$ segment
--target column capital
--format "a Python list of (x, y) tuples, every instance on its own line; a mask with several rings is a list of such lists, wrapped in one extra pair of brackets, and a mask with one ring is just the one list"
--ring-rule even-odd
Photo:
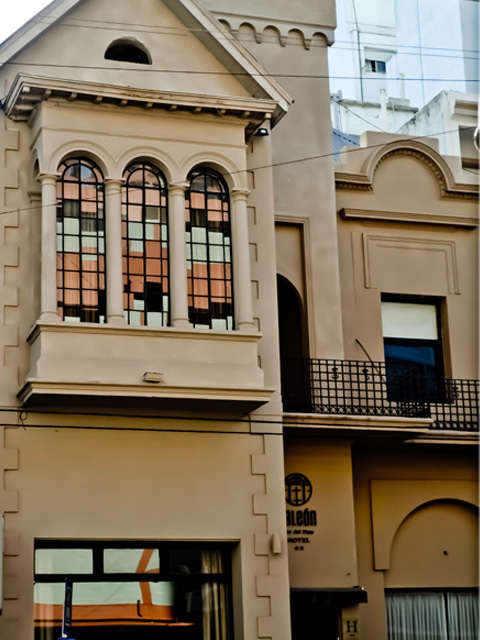
[(40, 172), (37, 176), (37, 181), (41, 182), (43, 186), (43, 184), (56, 184), (59, 178), (60, 178), (60, 174), (58, 173), (54, 173)]
[(251, 192), (247, 189), (237, 189), (235, 188), (230, 191), (231, 198), (234, 200), (246, 200), (250, 194)]
[(108, 189), (112, 190), (119, 189), (125, 184), (125, 180), (122, 178), (108, 178), (108, 177), (104, 179), (104, 185), (106, 190)]
[(185, 192), (190, 186), (190, 182), (188, 181), (182, 181), (180, 182), (173, 182), (168, 184), (168, 190), (169, 194), (174, 195), (183, 195)]

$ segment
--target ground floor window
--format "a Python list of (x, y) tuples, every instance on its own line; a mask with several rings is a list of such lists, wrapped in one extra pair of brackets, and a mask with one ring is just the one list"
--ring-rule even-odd
[(438, 591), (387, 592), (386, 597), (388, 633), (388, 640), (479, 640), (479, 614), (478, 591), (445, 590), (447, 591)]
[(163, 640), (168, 639), (187, 640), (227, 640), (231, 637), (230, 594), (231, 573), (230, 550), (226, 545), (215, 544), (156, 542), (120, 542), (36, 541), (34, 598), (35, 640), (57, 640), (61, 635), (61, 630), (66, 577), (73, 582), (72, 637), (78, 640), (104, 640), (108, 637), (117, 640)]

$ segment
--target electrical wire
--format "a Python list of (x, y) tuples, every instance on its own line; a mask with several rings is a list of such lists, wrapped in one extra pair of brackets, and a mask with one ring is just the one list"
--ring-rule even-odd
[[(32, 24), (44, 24), (47, 26), (60, 26), (76, 28), (86, 28), (107, 31), (109, 30), (116, 31), (127, 28), (130, 33), (147, 33), (159, 35), (169, 35), (185, 37), (202, 33), (213, 35), (218, 38), (225, 38), (225, 32), (221, 30), (210, 30), (199, 27), (194, 28), (184, 26), (180, 27), (156, 26), (149, 24), (138, 23), (134, 25), (130, 23), (90, 19), (70, 18), (71, 22), (67, 20), (62, 21), (39, 18), (38, 20), (32, 19)], [(462, 56), (452, 56), (460, 59), (464, 59), (464, 53), (480, 53), (479, 49), (460, 49), (448, 47), (440, 47), (396, 44), (395, 49), (408, 49), (459, 52)], [(337, 44), (352, 44), (347, 40), (336, 40), (331, 49), (338, 48)], [(368, 42), (364, 41), (362, 46), (374, 46), (378, 47), (378, 42)], [(257, 42), (253, 37), (250, 41), (243, 36), (241, 41)], [(345, 50), (349, 50), (356, 51), (356, 47), (346, 47)], [(303, 43), (292, 42), (293, 45), (304, 46)], [(274, 44), (276, 43), (266, 41), (261, 44)], [(229, 31), (229, 35), (233, 38), (236, 37)], [(6, 39), (7, 39), (16, 32), (12, 32)], [(414, 51), (412, 55), (418, 55)], [(441, 57), (451, 57), (442, 55)], [(403, 55), (407, 55), (406, 51)]]
[(356, 113), (340, 102), (341, 101), (334, 100), (334, 103), (338, 105), (354, 116), (358, 118), (369, 125), (375, 128), (379, 131), (383, 133), (387, 133), (381, 128), (377, 125), (375, 123), (371, 122), (359, 114)]
[[(305, 157), (293, 160), (288, 160), (255, 167), (251, 167), (241, 170), (221, 173), (225, 177), (235, 175), (241, 173), (250, 172), (305, 162), (337, 156), (339, 152), (328, 152), (330, 153), (321, 154), (313, 156)], [(402, 143), (406, 143), (412, 141), (458, 132), (458, 128), (434, 133), (431, 133), (420, 136), (413, 136), (402, 139)], [(382, 147), (387, 143), (383, 142), (373, 145), (369, 145), (362, 147), (348, 147), (339, 153), (346, 154)], [(41, 210), (41, 204), (36, 205), (29, 207), (18, 208), (0, 212), (0, 216), (16, 213)]]
[[(29, 414), (49, 417), (56, 416), (70, 417), (121, 418), (126, 420), (196, 422), (231, 424), (243, 424), (247, 426), (258, 425), (271, 425), (286, 428), (300, 424), (304, 426), (322, 426), (336, 429), (338, 425), (316, 421), (309, 421), (304, 418), (300, 422), (293, 413), (286, 419), (266, 419), (250, 414), (248, 418), (218, 418), (210, 416), (152, 415), (115, 413), (88, 412), (83, 411), (79, 413), (63, 411), (32, 410), (23, 408), (0, 408), (0, 412), (18, 414), (19, 423), (0, 422), (0, 427), (21, 428), (69, 429), (102, 431), (151, 432), (232, 435), (260, 436), (267, 435), (285, 437), (283, 431), (262, 431), (203, 429), (193, 429), (169, 427), (115, 426), (101, 426), (89, 424), (82, 425), (68, 424), (25, 424)], [(402, 425), (397, 428), (402, 431), (406, 428)]]
[[(360, 76), (339, 76), (327, 74), (303, 74), (272, 73), (238, 72), (231, 70), (219, 71), (215, 71), (180, 69), (161, 69), (143, 68), (147, 65), (138, 65), (133, 69), (131, 67), (109, 67), (102, 65), (81, 65), (50, 63), (32, 62), (7, 61), (2, 64), (0, 61), (0, 66), (7, 66), (28, 67), (50, 69), (68, 69), (97, 70), (114, 72), (121, 71), (134, 71), (135, 73), (156, 74), (175, 74), (199, 76), (214, 77), (247, 77), (273, 79), (281, 78), (288, 79), (301, 79), (324, 80), (332, 79), (341, 80), (353, 80), (360, 79)], [(457, 78), (422, 78), (404, 77), (401, 81), (410, 82), (454, 82), (463, 83), (467, 80)], [(382, 74), (381, 77), (370, 77), (367, 79), (382, 81), (388, 80), (393, 81), (398, 81), (399, 77), (389, 77)], [(478, 78), (468, 80), (470, 82), (479, 82)]]

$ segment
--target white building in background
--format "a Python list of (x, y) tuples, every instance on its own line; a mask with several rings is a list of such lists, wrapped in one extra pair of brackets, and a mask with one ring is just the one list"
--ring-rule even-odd
[(478, 71), (478, 2), (474, 0), (447, 0), (439, 5), (431, 0), (341, 0), (336, 4), (338, 25), (334, 44), (329, 50), (330, 82), (333, 96), (332, 117), (335, 126), (349, 133), (359, 134), (367, 128), (395, 132), (443, 90), (479, 94)]
[(477, 169), (479, 165), (478, 152), (474, 144), (474, 133), (478, 120), (478, 95), (449, 91), (442, 91), (414, 115), (398, 132), (412, 136), (419, 135), (428, 135), (439, 139), (439, 149), (443, 155), (460, 156), (463, 167), (470, 170)]

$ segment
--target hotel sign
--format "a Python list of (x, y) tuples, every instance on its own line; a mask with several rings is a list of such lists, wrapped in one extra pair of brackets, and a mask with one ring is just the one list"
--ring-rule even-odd
[(311, 538), (314, 535), (317, 524), (317, 512), (305, 506), (313, 495), (313, 488), (311, 482), (305, 475), (298, 473), (291, 473), (285, 479), (285, 489), (287, 506), (286, 513), (287, 535), (288, 543), (294, 545), (294, 551), (303, 551), (306, 545), (310, 544)]

